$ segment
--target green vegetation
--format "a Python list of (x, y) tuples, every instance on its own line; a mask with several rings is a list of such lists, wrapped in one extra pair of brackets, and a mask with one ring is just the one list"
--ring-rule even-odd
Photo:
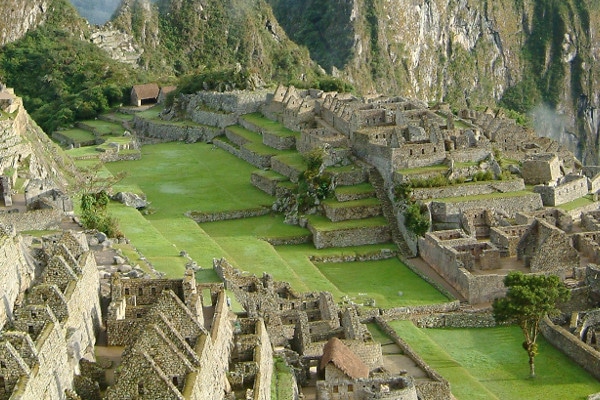
[(317, 229), (321, 231), (332, 231), (342, 229), (351, 229), (365, 227), (372, 227), (387, 226), (387, 220), (383, 217), (374, 217), (357, 220), (349, 220), (337, 222), (331, 222), (328, 218), (317, 215), (310, 215), (308, 218), (310, 224)]
[(525, 337), (522, 347), (526, 350), (529, 358), (530, 374), (531, 378), (536, 377), (534, 359), (538, 352), (537, 339), (540, 332), (539, 326), (543, 318), (561, 313), (557, 307), (559, 302), (566, 302), (571, 294), (557, 275), (526, 275), (518, 271), (511, 271), (504, 279), (504, 284), (508, 289), (506, 296), (495, 300), (492, 305), (495, 320), (499, 323), (504, 323), (508, 322), (515, 323), (520, 327)]
[(295, 380), (293, 376), (293, 372), (283, 357), (274, 357), (273, 372), (271, 384), (271, 400), (286, 400), (294, 398), (293, 388)]
[(300, 134), (285, 127), (280, 123), (269, 119), (265, 117), (259, 113), (254, 113), (252, 114), (248, 114), (241, 116), (241, 118), (259, 127), (272, 134), (284, 137), (293, 136), (299, 138)]
[(405, 209), (404, 213), (405, 221), (405, 225), (408, 230), (418, 236), (422, 236), (427, 233), (430, 227), (430, 222), (424, 209), (419, 203), (413, 202)]
[(384, 260), (363, 262), (317, 263), (319, 269), (327, 279), (354, 301), (361, 304), (372, 299), (376, 303), (369, 303), (374, 306), (385, 308), (431, 304), (447, 302), (449, 300), (419, 277), (407, 267), (397, 257)]
[[(109, 212), (118, 219), (122, 230), (144, 257), (158, 270), (166, 273), (168, 277), (180, 277), (188, 260), (178, 254), (184, 249), (203, 269), (197, 273), (197, 279), (214, 282), (217, 278), (211, 267), (213, 258), (226, 257), (234, 266), (259, 276), (267, 269), (276, 279), (288, 281), (297, 291), (328, 290), (339, 300), (344, 296), (357, 297), (360, 292), (349, 279), (345, 282), (343, 275), (336, 273), (336, 264), (315, 264), (310, 257), (341, 256), (365, 256), (379, 253), (384, 249), (396, 251), (394, 244), (385, 244), (333, 249), (315, 249), (313, 244), (273, 246), (261, 239), (285, 239), (306, 237), (309, 233), (305, 228), (284, 224), (282, 215), (274, 215), (198, 224), (183, 215), (191, 209), (206, 212), (213, 212), (253, 208), (270, 204), (274, 199), (250, 185), (250, 174), (256, 169), (234, 156), (206, 144), (169, 143), (144, 147), (142, 160), (110, 163), (105, 166), (114, 173), (127, 170), (129, 175), (115, 186), (115, 190), (123, 190), (146, 194), (151, 204), (145, 216), (136, 210), (119, 204), (110, 203)], [(372, 296), (378, 304), (388, 304), (395, 306), (431, 301), (438, 302), (445, 301), (442, 295), (415, 275), (396, 258), (380, 264), (376, 262), (361, 262), (342, 264), (352, 278), (364, 276), (376, 293), (378, 275), (371, 270), (375, 267), (388, 277), (387, 281), (397, 280), (416, 290), (390, 288), (385, 299)], [(359, 225), (369, 224), (386, 225), (385, 218), (359, 221)], [(404, 296), (398, 296), (398, 290), (404, 290)], [(330, 224), (326, 218), (317, 217)]]
[(69, 32), (47, 22), (37, 29), (30, 32), (23, 38), (5, 46), (0, 54), (0, 74), (7, 85), (15, 88), (16, 93), (23, 98), (24, 105), (39, 125), (48, 133), (55, 131), (60, 126), (67, 126), (77, 120), (92, 118), (114, 106), (123, 102), (125, 92), (130, 88), (132, 82), (144, 80), (133, 68), (116, 62), (90, 42), (84, 41)]
[(122, 233), (118, 229), (118, 224), (116, 219), (107, 214), (107, 207), (109, 200), (108, 194), (104, 190), (94, 193), (83, 193), (81, 196), (81, 222), (86, 229), (95, 229), (106, 234), (109, 237), (113, 238), (122, 236)]
[(586, 195), (586, 196), (579, 198), (567, 203), (557, 206), (557, 208), (559, 208), (565, 211), (571, 211), (576, 209), (582, 207), (593, 204), (595, 203), (592, 195)]
[(59, 131), (60, 135), (64, 136), (72, 141), (76, 146), (83, 143), (87, 143), (95, 141), (95, 135), (91, 132), (83, 129), (76, 128), (72, 129), (63, 130)]
[(600, 391), (600, 383), (564, 355), (541, 338), (539, 342), (540, 354), (537, 360), (538, 378), (527, 380), (528, 372), (523, 351), (521, 349), (522, 334), (518, 326), (471, 329), (419, 329), (408, 321), (394, 321), (390, 324), (400, 336), (431, 366), (450, 382), (453, 394), (460, 400), (480, 399), (485, 400), (510, 400), (529, 399), (533, 400), (558, 399), (586, 399), (588, 394)]

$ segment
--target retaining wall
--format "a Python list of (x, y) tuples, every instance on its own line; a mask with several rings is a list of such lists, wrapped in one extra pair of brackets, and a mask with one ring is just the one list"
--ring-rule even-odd
[(583, 342), (573, 335), (567, 330), (553, 323), (549, 318), (545, 318), (540, 325), (540, 330), (547, 341), (567, 355), (568, 357), (591, 374), (597, 379), (600, 379), (600, 352)]
[(501, 193), (519, 191), (525, 189), (524, 181), (521, 179), (514, 179), (516, 180), (504, 181), (493, 181), (476, 184), (455, 185), (436, 188), (417, 188), (413, 189), (412, 194), (417, 200), (423, 200), (439, 198), (457, 197), (479, 195), (503, 192)]

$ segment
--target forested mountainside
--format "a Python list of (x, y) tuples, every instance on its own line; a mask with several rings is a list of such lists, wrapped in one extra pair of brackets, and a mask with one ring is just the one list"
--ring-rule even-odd
[[(325, 72), (349, 81), (359, 92), (393, 93), (431, 101), (445, 101), (456, 107), (502, 106), (521, 112), (537, 111), (538, 133), (551, 136), (569, 144), (572, 150), (587, 164), (599, 164), (600, 84), (598, 62), (600, 42), (596, 39), (600, 25), (600, 2), (592, 0), (215, 0), (122, 0), (110, 24), (105, 27), (130, 35), (141, 55), (137, 60), (138, 69), (154, 79), (179, 76), (217, 69), (241, 70), (255, 84), (278, 82), (306, 85), (312, 84)], [(26, 2), (9, 0), (0, 4), (0, 17), (6, 22), (0, 29), (4, 42), (23, 36), (25, 31), (48, 19), (52, 8), (65, 7), (66, 0), (34, 0)], [(70, 0), (81, 8), (99, 9), (100, 2), (88, 0)], [(53, 19), (54, 26), (69, 25), (69, 12), (64, 12), (60, 21)], [(90, 31), (72, 35), (90, 41)], [(10, 18), (13, 8), (21, 17), (17, 21)], [(110, 0), (103, 0), (108, 8)]]

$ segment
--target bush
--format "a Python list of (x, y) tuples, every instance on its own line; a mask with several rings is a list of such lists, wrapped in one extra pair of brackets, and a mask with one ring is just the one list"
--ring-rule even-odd
[(430, 226), (429, 220), (422, 211), (419, 203), (414, 202), (410, 204), (407, 208), (404, 213), (405, 221), (405, 225), (408, 230), (418, 236), (422, 236), (429, 230)]

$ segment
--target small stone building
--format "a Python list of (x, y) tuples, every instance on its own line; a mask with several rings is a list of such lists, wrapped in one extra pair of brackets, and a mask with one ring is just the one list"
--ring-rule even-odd
[(147, 83), (149, 84), (138, 85), (134, 85), (131, 92), (131, 104), (138, 107), (144, 105), (155, 104), (158, 102), (160, 91), (158, 84), (154, 83)]
[(561, 175), (560, 162), (555, 153), (543, 153), (541, 154), (530, 154), (527, 159), (523, 161), (521, 172), (525, 183), (531, 185), (546, 184), (549, 182), (555, 182)]
[(325, 344), (319, 367), (324, 379), (317, 382), (317, 400), (360, 400), (383, 399), (417, 400), (417, 394), (414, 382), (411, 378), (399, 376), (394, 377), (382, 375), (377, 373), (371, 374), (368, 366), (348, 347), (337, 337), (333, 337)]

